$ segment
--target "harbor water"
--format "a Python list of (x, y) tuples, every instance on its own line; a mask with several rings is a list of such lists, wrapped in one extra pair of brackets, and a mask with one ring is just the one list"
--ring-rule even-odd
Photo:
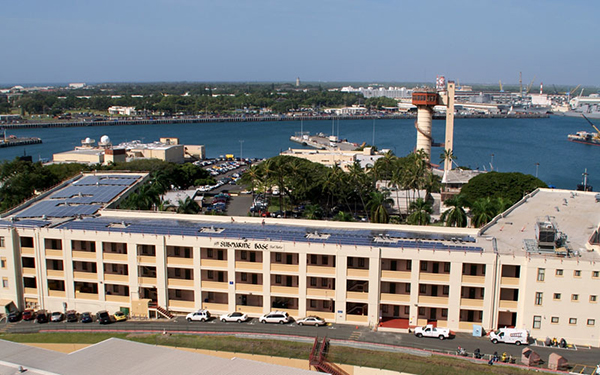
[[(133, 125), (90, 127), (24, 129), (12, 129), (6, 133), (20, 137), (40, 137), (44, 143), (0, 149), (0, 160), (9, 160), (25, 154), (33, 156), (33, 160), (51, 159), (53, 153), (71, 150), (80, 145), (82, 139), (89, 137), (98, 141), (102, 135), (108, 135), (114, 145), (121, 142), (137, 140), (147, 143), (157, 141), (161, 137), (178, 137), (183, 144), (205, 144), (207, 157), (213, 158), (228, 154), (250, 158), (269, 158), (277, 155), (283, 150), (302, 147), (288, 138), (298, 132), (334, 134), (351, 142), (374, 144), (380, 149), (389, 149), (399, 156), (404, 156), (413, 151), (416, 143), (416, 131), (413, 119), (387, 120), (297, 121), (209, 123), (157, 125)], [(589, 185), (597, 185), (595, 190), (600, 190), (600, 147), (569, 142), (566, 135), (582, 130), (591, 130), (590, 125), (582, 118), (561, 117), (551, 116), (550, 118), (530, 119), (457, 119), (455, 123), (454, 152), (458, 165), (481, 170), (513, 171), (536, 175), (545, 182), (558, 188), (573, 189), (582, 181), (582, 174), (587, 168)], [(445, 121), (441, 120), (433, 123), (434, 142), (444, 142)], [(439, 164), (442, 148), (432, 148), (432, 163)]]

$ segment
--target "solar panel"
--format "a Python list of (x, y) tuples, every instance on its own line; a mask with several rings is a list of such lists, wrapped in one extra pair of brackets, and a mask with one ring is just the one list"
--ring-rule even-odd
[(57, 226), (61, 229), (153, 234), (158, 235), (169, 235), (220, 238), (243, 238), (260, 241), (279, 241), (326, 244), (381, 247), (390, 248), (414, 248), (436, 250), (461, 251), (484, 251), (481, 247), (462, 245), (448, 244), (441, 241), (428, 241), (407, 239), (386, 243), (375, 242), (371, 230), (338, 230), (326, 231), (330, 234), (329, 238), (312, 240), (306, 238), (306, 233), (314, 232), (315, 228), (277, 225), (235, 224), (213, 223), (215, 227), (224, 228), (223, 231), (207, 233), (201, 230), (209, 224), (180, 220), (128, 220), (125, 227), (121, 226), (117, 227), (111, 226), (112, 221), (105, 218), (86, 218), (86, 219), (71, 221)]
[(141, 176), (121, 175), (97, 175), (95, 176), (86, 176), (77, 181), (74, 182), (73, 185), (83, 186), (88, 185), (95, 185), (114, 186), (119, 185), (126, 186), (130, 186), (136, 182)]

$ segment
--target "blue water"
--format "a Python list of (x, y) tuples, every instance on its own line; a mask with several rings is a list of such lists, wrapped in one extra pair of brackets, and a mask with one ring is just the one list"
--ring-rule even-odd
[[(454, 150), (458, 165), (489, 170), (492, 162), (495, 170), (503, 172), (515, 171), (535, 175), (538, 162), (538, 177), (548, 184), (561, 188), (574, 189), (582, 180), (582, 174), (587, 167), (590, 185), (597, 185), (596, 190), (600, 190), (600, 147), (580, 144), (567, 141), (567, 134), (582, 130), (592, 130), (584, 119), (564, 117), (551, 117), (543, 119), (457, 119), (455, 125)], [(178, 137), (183, 144), (205, 144), (207, 156), (211, 158), (231, 153), (237, 156), (262, 158), (272, 157), (289, 148), (299, 148), (298, 144), (289, 141), (290, 136), (301, 130), (301, 122), (252, 122), (118, 126), (11, 130), (6, 133), (21, 137), (34, 136), (42, 138), (43, 144), (0, 149), (0, 160), (12, 159), (26, 152), (36, 160), (40, 157), (51, 159), (53, 153), (70, 150), (81, 144), (81, 140), (87, 137), (99, 140), (102, 135), (108, 135), (114, 144), (134, 140), (149, 142), (157, 141), (161, 137)], [(379, 149), (387, 148), (393, 150), (396, 155), (403, 156), (411, 152), (416, 145), (416, 132), (413, 119), (403, 120), (375, 120), (375, 143)], [(343, 120), (335, 123), (334, 133), (352, 142), (372, 144), (373, 135), (373, 120)], [(303, 130), (314, 134), (320, 132), (332, 134), (332, 121), (304, 121)], [(434, 121), (434, 141), (444, 142), (445, 121)], [(440, 147), (432, 150), (432, 163), (439, 163)]]

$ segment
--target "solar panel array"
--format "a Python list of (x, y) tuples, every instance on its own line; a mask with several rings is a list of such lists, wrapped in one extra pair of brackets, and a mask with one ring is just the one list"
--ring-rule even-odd
[[(225, 239), (240, 240), (244, 239), (256, 241), (277, 241), (324, 244), (361, 246), (395, 248), (412, 248), (453, 251), (471, 251), (478, 252), (483, 251), (482, 247), (470, 245), (470, 241), (467, 237), (463, 241), (455, 239), (454, 241), (434, 235), (423, 236), (433, 238), (417, 238), (420, 234), (407, 232), (383, 231), (386, 235), (399, 239), (393, 242), (376, 242), (374, 238), (380, 235), (382, 231), (342, 229), (328, 229), (279, 225), (275, 225), (214, 223), (213, 226), (224, 228), (223, 232), (217, 233), (203, 232), (201, 228), (210, 227), (210, 224), (179, 220), (126, 220), (126, 226), (111, 227), (113, 221), (103, 218), (89, 218), (60, 224), (57, 228), (71, 230), (102, 231), (109, 232), (200, 237), (221, 238)], [(331, 234), (327, 239), (311, 240), (306, 238), (307, 234), (316, 231)], [(401, 233), (409, 237), (400, 237)]]
[(115, 198), (138, 180), (141, 175), (96, 175), (92, 176), (86, 176), (55, 192), (45, 199), (30, 206), (14, 215), (17, 218), (33, 218), (37, 217), (60, 218), (93, 215), (107, 203), (111, 202)]
[(44, 220), (32, 220), (24, 219), (26, 220), (22, 220), (14, 221), (4, 220), (0, 221), (0, 227), (23, 227), (27, 228), (36, 227), (34, 228), (44, 227), (52, 222)]
[(54, 218), (75, 217), (79, 215), (91, 215), (97, 212), (102, 206), (98, 204), (92, 204), (72, 205), (64, 201), (58, 200), (48, 200), (39, 202), (13, 216), (20, 218), (26, 218), (43, 217)]

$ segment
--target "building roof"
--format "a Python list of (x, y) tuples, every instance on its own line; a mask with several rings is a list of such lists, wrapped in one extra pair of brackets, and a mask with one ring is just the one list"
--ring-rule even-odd
[(141, 375), (164, 374), (217, 375), (244, 374), (253, 375), (272, 375), (286, 374), (295, 375), (313, 374), (317, 372), (236, 358), (228, 359), (222, 358), (170, 348), (149, 345), (115, 338), (112, 338), (69, 354), (64, 354), (11, 342), (0, 340), (0, 358), (3, 362), (0, 368), (0, 374), (14, 374), (19, 365), (26, 369), (28, 374), (95, 375), (116, 374)]
[[(600, 255), (595, 251), (587, 251), (586, 245), (590, 237), (598, 227), (600, 220), (600, 203), (596, 203), (596, 193), (588, 192), (547, 189), (538, 189), (523, 199), (481, 230), (481, 236), (495, 238), (497, 251), (501, 254), (507, 253), (525, 255), (527, 251), (525, 243), (536, 239), (536, 223), (541, 222), (553, 223), (558, 231), (567, 236), (567, 246), (573, 252), (569, 257), (576, 259), (595, 261), (600, 261)], [(557, 256), (554, 254), (529, 252), (529, 256)]]

